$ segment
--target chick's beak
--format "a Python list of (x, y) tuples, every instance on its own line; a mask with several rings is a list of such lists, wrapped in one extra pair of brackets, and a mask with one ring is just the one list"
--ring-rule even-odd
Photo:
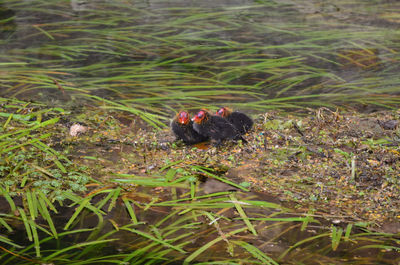
[(192, 120), (194, 122), (198, 122), (199, 118), (197, 116), (197, 115), (193, 117)]

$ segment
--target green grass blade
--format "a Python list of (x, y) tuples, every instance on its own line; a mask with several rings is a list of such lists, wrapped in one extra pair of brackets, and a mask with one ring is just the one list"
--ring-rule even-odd
[(257, 236), (257, 233), (254, 227), (247, 216), (240, 204), (241, 202), (237, 200), (237, 199), (234, 194), (230, 194), (229, 196), (231, 200), (234, 204), (236, 209), (244, 222), (247, 226), (249, 230), (250, 231), (254, 234), (253, 235)]
[[(190, 262), (191, 262), (202, 253), (208, 249), (212, 246), (221, 241), (225, 239), (220, 236), (213, 240), (205, 244), (201, 247), (199, 248), (191, 254), (185, 259), (183, 264), (190, 264)], [(226, 234), (225, 233), (225, 238), (228, 238), (233, 235), (246, 231), (248, 228), (249, 227), (245, 227), (243, 228), (237, 229)]]

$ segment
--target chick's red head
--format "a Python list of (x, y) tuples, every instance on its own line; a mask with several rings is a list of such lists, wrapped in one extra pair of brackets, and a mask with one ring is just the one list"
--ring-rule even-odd
[(222, 107), (215, 113), (219, 116), (224, 117), (230, 116), (229, 115), (231, 112), (228, 108), (224, 107)]
[(178, 117), (178, 122), (181, 124), (187, 124), (190, 120), (189, 114), (187, 113), (188, 112), (183, 111), (179, 112)]
[(192, 120), (197, 123), (201, 123), (206, 120), (207, 120), (208, 114), (205, 110), (200, 110), (194, 117)]

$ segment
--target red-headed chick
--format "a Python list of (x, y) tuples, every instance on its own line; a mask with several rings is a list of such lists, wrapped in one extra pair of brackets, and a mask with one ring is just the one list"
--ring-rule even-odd
[(218, 146), (223, 140), (228, 139), (237, 140), (241, 139), (241, 140), (245, 141), (240, 135), (239, 131), (228, 121), (220, 116), (212, 115), (206, 110), (202, 109), (194, 116), (193, 121), (193, 127), (195, 131), (202, 135), (210, 138), (216, 141)]
[(221, 107), (216, 113), (217, 115), (222, 117), (229, 121), (240, 133), (240, 134), (244, 134), (249, 130), (250, 130), (253, 125), (253, 121), (250, 117), (245, 114), (241, 112), (236, 111), (232, 111), (231, 109), (223, 107)]
[(182, 140), (185, 144), (189, 144), (189, 145), (198, 143), (203, 142), (208, 140), (208, 137), (202, 135), (197, 132), (193, 129), (193, 122), (190, 118), (189, 113), (185, 111), (180, 111), (174, 118), (171, 122), (170, 126), (177, 139), (178, 140)]

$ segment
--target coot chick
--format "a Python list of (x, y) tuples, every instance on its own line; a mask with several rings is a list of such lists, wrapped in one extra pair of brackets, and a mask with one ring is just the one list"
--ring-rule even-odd
[(202, 142), (208, 140), (208, 137), (200, 134), (193, 129), (193, 122), (190, 118), (189, 113), (185, 111), (180, 111), (174, 118), (171, 122), (170, 126), (178, 141), (180, 139), (186, 144), (194, 144)]
[(216, 114), (226, 119), (232, 124), (233, 124), (236, 129), (241, 133), (239, 134), (244, 134), (249, 130), (250, 130), (253, 124), (253, 120), (248, 116), (245, 114), (241, 112), (235, 111), (232, 112), (229, 108), (221, 107), (217, 112)]
[(238, 140), (240, 139), (246, 142), (240, 135), (239, 131), (227, 120), (219, 116), (212, 115), (206, 110), (202, 109), (196, 114), (192, 120), (194, 121), (193, 126), (194, 130), (200, 134), (209, 137), (215, 141), (218, 146), (221, 142), (221, 141), (227, 139)]

